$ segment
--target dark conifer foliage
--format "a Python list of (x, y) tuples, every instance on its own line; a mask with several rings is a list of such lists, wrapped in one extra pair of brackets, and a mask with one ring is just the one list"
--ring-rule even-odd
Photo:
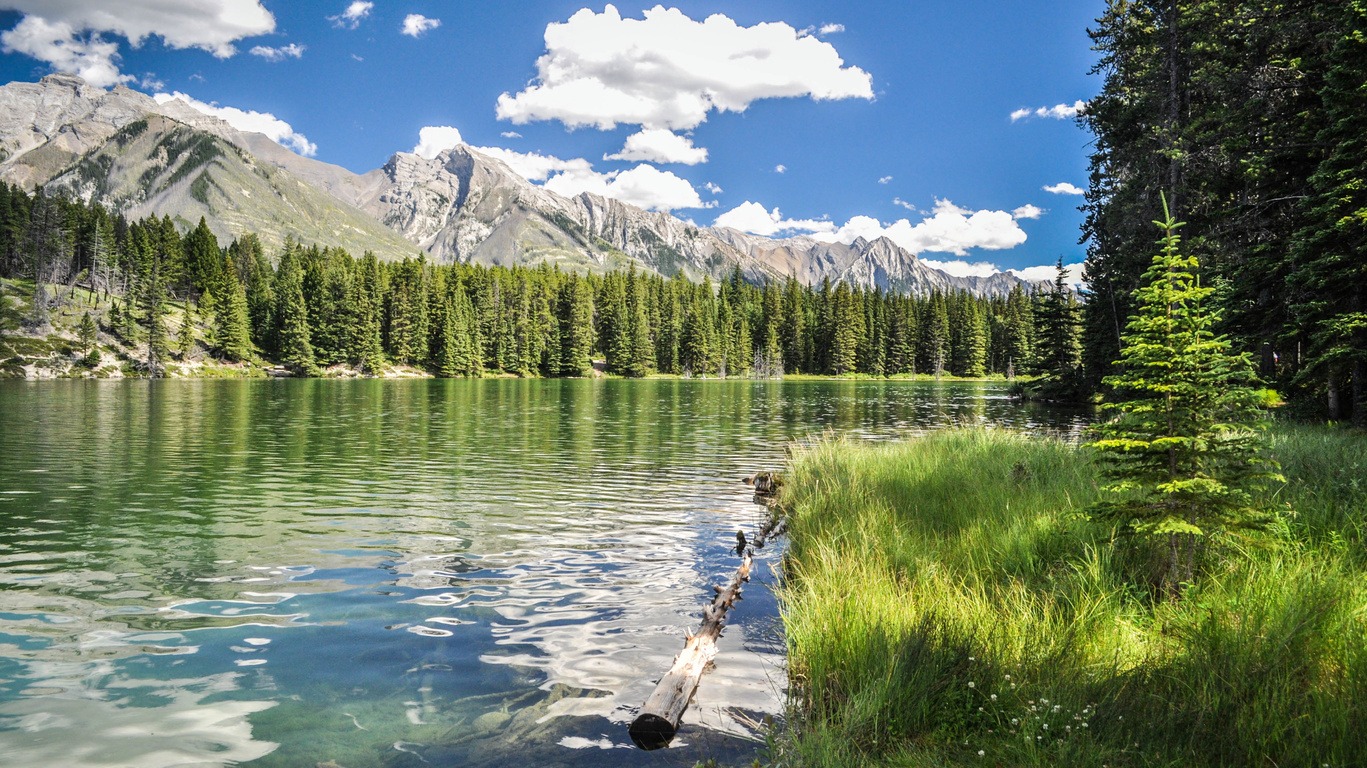
[(1091, 31), (1104, 86), (1080, 119), (1095, 135), (1084, 230), (1088, 251), (1085, 272), (1089, 293), (1084, 309), (1083, 383), (1092, 390), (1116, 370), (1121, 338), (1148, 264), (1149, 236), (1160, 193), (1166, 193), (1174, 217), (1184, 221), (1187, 249), (1200, 256), (1203, 283), (1212, 288), (1223, 319), (1219, 331), (1228, 333), (1236, 348), (1254, 355), (1261, 376), (1324, 416), (1367, 424), (1367, 321), (1363, 321), (1367, 163), (1367, 22), (1363, 0), (1329, 3), (1300, 0), (1111, 0)]
[(597, 360), (616, 375), (774, 376), (786, 373), (888, 375), (931, 373), (978, 376), (1030, 369), (1038, 343), (1030, 320), (1042, 298), (1019, 291), (1008, 299), (984, 299), (961, 293), (913, 297), (826, 283), (814, 289), (789, 278), (781, 283), (750, 284), (737, 269), (716, 285), (630, 269), (599, 274), (570, 274), (548, 266), (514, 268), (433, 264), (421, 256), (385, 263), (369, 252), (358, 258), (336, 247), (289, 242), (277, 253), (268, 253), (254, 233), (242, 233), (223, 248), (203, 221), (181, 235), (169, 218), (126, 221), (97, 206), (32, 195), (0, 184), (0, 275), (30, 280), (41, 275), (47, 307), (66, 298), (76, 283), (108, 296), (117, 310), (91, 318), (128, 344), (146, 348), (148, 370), (159, 371), (172, 347), (187, 352), (202, 340), (212, 355), (230, 361), (275, 362), (303, 376), (345, 365), (377, 376), (393, 366), (412, 366), (440, 376), (589, 376)]

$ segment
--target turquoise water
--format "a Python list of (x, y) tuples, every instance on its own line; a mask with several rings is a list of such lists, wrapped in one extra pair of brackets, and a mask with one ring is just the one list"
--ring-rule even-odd
[(832, 432), (881, 440), (957, 423), (995, 423), (1030, 429), (1076, 430), (1080, 417), (1027, 409), (1005, 399), (1003, 385), (949, 383), (519, 380), (318, 381), (0, 382), (0, 763), (17, 766), (330, 765), (688, 765), (708, 757), (737, 764), (761, 754), (763, 720), (781, 717), (785, 690), (781, 629), (773, 596), (777, 548), (767, 548), (672, 749), (648, 754), (633, 749), (625, 727), (698, 620), (700, 605), (735, 570), (734, 531), (757, 529), (763, 514), (739, 479), (755, 470), (781, 468), (788, 444)]

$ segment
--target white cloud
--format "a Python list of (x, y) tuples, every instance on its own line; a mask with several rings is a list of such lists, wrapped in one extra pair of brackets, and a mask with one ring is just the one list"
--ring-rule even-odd
[(1062, 182), (1042, 187), (1043, 191), (1055, 194), (1080, 195), (1086, 194), (1084, 190), (1068, 182)]
[(597, 172), (587, 160), (581, 158), (565, 159), (535, 152), (525, 153), (498, 147), (472, 147), (475, 151), (503, 162), (513, 171), (532, 182), (542, 182), (543, 187), (562, 196), (573, 196), (585, 192), (619, 200), (648, 210), (667, 211), (688, 208), (712, 208), (719, 204), (715, 201), (703, 202), (689, 181), (672, 173), (642, 164), (625, 171)]
[(21, 53), (48, 63), (57, 71), (78, 75), (89, 83), (99, 87), (107, 87), (135, 80), (134, 76), (122, 74), (119, 69), (118, 43), (105, 41), (96, 33), (80, 38), (70, 26), (61, 22), (51, 23), (37, 16), (25, 16), (15, 28), (0, 34), (0, 48), (6, 53)]
[(989, 262), (969, 262), (961, 260), (945, 260), (921, 259), (922, 263), (956, 277), (986, 277), (1001, 271), (996, 264)]
[(500, 134), (502, 138), (513, 139), (519, 139), (523, 137), (520, 133), (513, 131), (505, 131)]
[(661, 163), (677, 163), (691, 165), (707, 162), (708, 153), (707, 149), (694, 147), (690, 138), (675, 133), (667, 129), (644, 129), (627, 137), (623, 149), (617, 154), (604, 156), (605, 160), (645, 161)]
[(716, 184), (710, 181), (708, 181), (703, 185), (706, 190), (713, 195), (717, 195), (723, 193), (723, 188)]
[(755, 99), (810, 96), (815, 99), (873, 98), (870, 74), (856, 67), (847, 67), (833, 46), (780, 22), (743, 27), (723, 14), (714, 14), (699, 23), (677, 10), (657, 6), (644, 12), (641, 19), (624, 19), (613, 5), (607, 5), (601, 14), (583, 8), (565, 22), (548, 24), (545, 31), (546, 53), (537, 60), (537, 79), (518, 94), (503, 93), (498, 99), (497, 116), (520, 124), (535, 120), (558, 120), (570, 127), (593, 126), (606, 130), (625, 123), (651, 128), (690, 129), (704, 121), (712, 110), (743, 112)]
[(426, 159), (431, 159), (437, 156), (440, 152), (454, 147), (462, 143), (462, 138), (458, 129), (450, 126), (429, 126), (419, 129), (419, 143), (413, 148), (412, 152)]
[(776, 173), (781, 174), (785, 173), (787, 169), (785, 165), (779, 164), (775, 166), (774, 171)]
[(272, 62), (278, 62), (288, 58), (301, 58), (307, 46), (292, 43), (281, 47), (257, 46), (250, 49), (249, 53)]
[(776, 207), (770, 211), (758, 202), (747, 201), (718, 216), (714, 222), (715, 227), (728, 227), (763, 236), (771, 237), (781, 233), (829, 233), (834, 231), (834, 226), (831, 222), (822, 220), (787, 220), (782, 217), (780, 210)]
[(148, 72), (138, 81), (140, 86), (145, 89), (153, 91), (159, 91), (165, 89), (165, 82), (158, 78), (155, 73)]
[(825, 23), (818, 30), (818, 35), (826, 35), (844, 32), (845, 28), (843, 24), (835, 23)]
[(1030, 117), (1057, 119), (1069, 119), (1085, 112), (1086, 102), (1079, 100), (1071, 104), (1057, 104), (1052, 107), (1026, 108), (1017, 109), (1010, 114), (1011, 121), (1015, 122)]
[(316, 154), (317, 146), (300, 133), (296, 132), (289, 124), (271, 114), (220, 106), (214, 103), (206, 103), (179, 92), (172, 93), (157, 93), (153, 97), (158, 104), (164, 104), (173, 100), (178, 100), (200, 112), (223, 120), (240, 131), (260, 133), (301, 155), (311, 157)]
[(1014, 209), (1011, 213), (1012, 217), (1018, 220), (1025, 219), (1038, 219), (1043, 215), (1044, 210), (1032, 204), (1027, 204)]
[(649, 210), (666, 211), (683, 208), (708, 208), (717, 206), (716, 201), (704, 203), (688, 181), (668, 171), (661, 171), (649, 165), (642, 164), (626, 171), (601, 173), (579, 168), (563, 171), (550, 178), (543, 187), (566, 197), (588, 192), (619, 200)]
[(498, 147), (474, 147), (476, 151), (505, 163), (516, 173), (533, 182), (544, 182), (553, 172), (570, 171), (577, 173), (592, 173), (592, 166), (588, 161), (580, 158), (568, 160), (535, 152), (525, 153)]
[(353, 0), (341, 14), (327, 17), (335, 26), (340, 28), (355, 29), (359, 26), (360, 22), (370, 14), (375, 4), (364, 0)]
[(920, 210), (913, 204), (898, 197), (895, 197), (892, 202), (896, 205), (915, 213), (920, 213)]
[(883, 184), (885, 185), (891, 182), (894, 178), (890, 175), (878, 178), (878, 184)]
[[(1022, 269), (1012, 269), (1008, 271), (1024, 280), (1035, 281), (1052, 282), (1057, 278), (1057, 265), (1041, 265)], [(1084, 286), (1083, 273), (1083, 262), (1071, 264), (1065, 264), (1065, 281), (1076, 289)]]
[(426, 32), (439, 27), (441, 23), (440, 19), (426, 17), (420, 14), (408, 14), (404, 19), (401, 30), (402, 34), (417, 38)]
[(119, 0), (115, 2), (86, 2), (79, 0), (2, 0), (0, 8), (26, 13), (26, 18), (39, 17), (51, 24), (65, 24), (72, 32), (113, 33), (124, 37), (136, 48), (151, 36), (160, 37), (168, 47), (177, 49), (198, 48), (208, 51), (220, 58), (231, 57), (236, 51), (233, 42), (242, 38), (268, 33), (275, 29), (275, 18), (256, 0), (196, 0), (192, 3), (173, 0)]
[(137, 79), (119, 72), (119, 43), (105, 40), (101, 35), (107, 33), (124, 37), (136, 49), (149, 37), (160, 37), (166, 46), (173, 49), (200, 48), (222, 59), (237, 53), (233, 41), (273, 31), (276, 19), (256, 0), (198, 0), (194, 3), (171, 0), (124, 0), (96, 3), (73, 0), (0, 0), (0, 9), (19, 11), (25, 15), (15, 27), (0, 35), (0, 49), (7, 53), (22, 53), (45, 62), (58, 71), (77, 75), (94, 85), (105, 87)]
[(1026, 235), (1010, 212), (987, 210), (974, 211), (958, 207), (948, 200), (936, 200), (932, 214), (914, 225), (906, 218), (886, 225), (869, 216), (855, 216), (838, 229), (827, 235), (815, 235), (819, 239), (849, 243), (860, 237), (870, 240), (880, 237), (887, 237), (913, 254), (940, 252), (963, 256), (972, 248), (995, 250), (1012, 248), (1025, 242)]

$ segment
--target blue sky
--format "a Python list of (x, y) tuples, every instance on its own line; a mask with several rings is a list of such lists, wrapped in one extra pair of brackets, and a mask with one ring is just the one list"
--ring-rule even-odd
[(829, 240), (886, 234), (933, 263), (961, 274), (1081, 261), (1079, 195), (1046, 191), (1045, 187), (1085, 187), (1089, 136), (1071, 118), (1073, 107), (1098, 90), (1086, 28), (1102, 9), (1100, 0), (833, 3), (802, 0), (654, 3), (525, 2), (505, 3), (328, 0), (289, 3), (272, 0), (119, 0), (0, 0), (0, 74), (6, 80), (35, 80), (52, 71), (77, 72), (108, 86), (118, 81), (149, 94), (183, 94), (201, 103), (258, 113), (232, 115), (246, 126), (263, 126), (296, 151), (361, 172), (380, 166), (395, 151), (414, 151), (426, 126), (428, 154), (460, 138), (474, 147), (497, 148), (513, 168), (559, 192), (597, 191), (705, 224), (724, 222), (762, 234), (808, 234)]

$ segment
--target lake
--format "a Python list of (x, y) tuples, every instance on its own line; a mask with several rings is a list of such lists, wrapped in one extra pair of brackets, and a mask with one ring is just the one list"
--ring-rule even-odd
[(740, 564), (733, 550), (737, 528), (753, 533), (764, 517), (740, 478), (760, 469), (781, 469), (788, 445), (832, 432), (860, 439), (887, 439), (954, 424), (987, 423), (1036, 430), (1077, 431), (1082, 417), (1015, 404), (1002, 384), (856, 381), (505, 380), (191, 381), (0, 383), (0, 753), (6, 766), (165, 766), (681, 765), (710, 757), (735, 764), (762, 754), (762, 722), (782, 716), (785, 693), (782, 631), (773, 594), (780, 547), (766, 547), (673, 747), (646, 755), (633, 747), (625, 727), (698, 621), (701, 607)]

